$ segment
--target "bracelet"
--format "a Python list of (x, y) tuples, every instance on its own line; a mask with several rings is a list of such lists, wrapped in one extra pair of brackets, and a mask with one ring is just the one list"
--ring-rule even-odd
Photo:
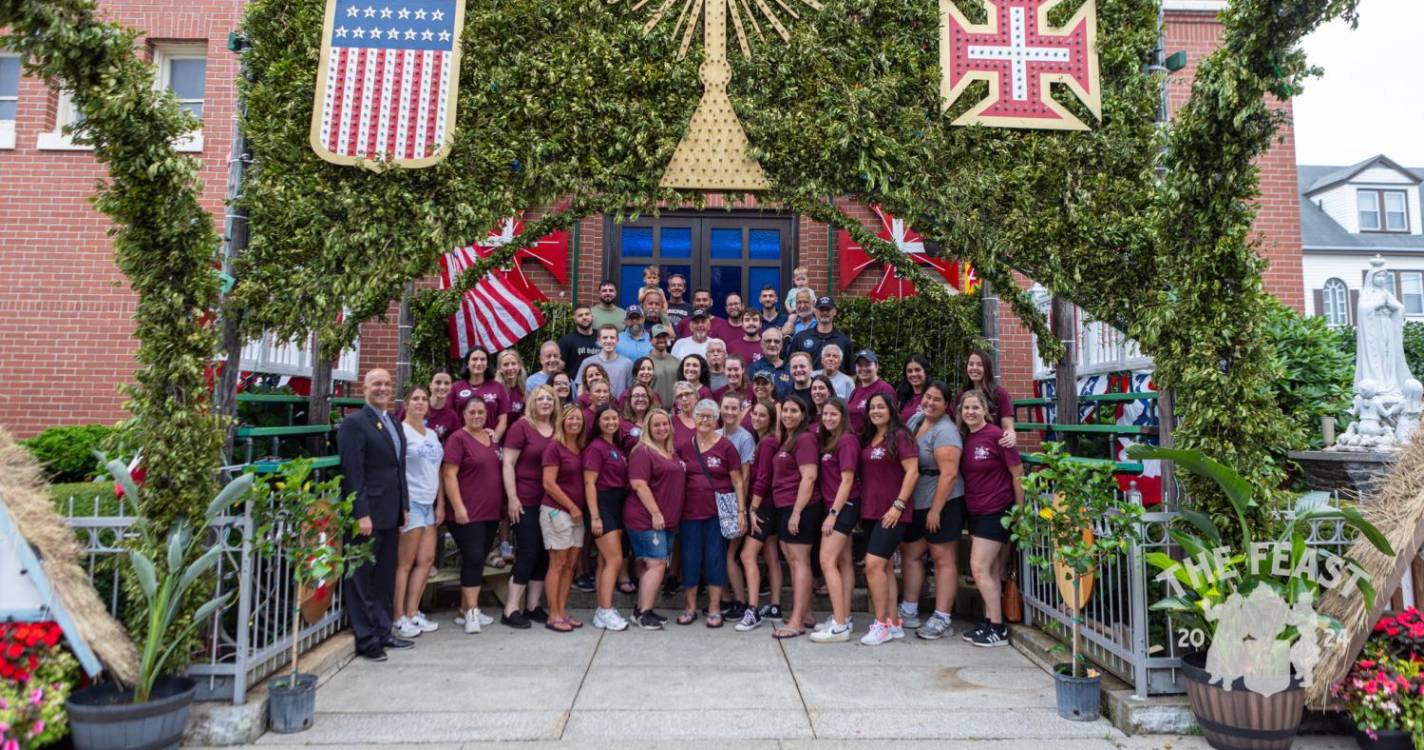
[(839, 514), (839, 510), (835, 508), (831, 508), (830, 510), (829, 508), (828, 514), (832, 516), (836, 516)]
[(893, 506), (896, 510), (903, 512), (907, 508), (906, 503), (902, 500), (898, 499), (894, 501)]

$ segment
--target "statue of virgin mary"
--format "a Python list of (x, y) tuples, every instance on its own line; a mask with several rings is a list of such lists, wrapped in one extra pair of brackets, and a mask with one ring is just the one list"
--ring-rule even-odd
[(1357, 327), (1357, 358), (1354, 382), (1357, 390), (1362, 381), (1373, 381), (1379, 389), (1379, 394), (1387, 400), (1396, 400), (1401, 397), (1404, 383), (1412, 378), (1405, 357), (1403, 343), (1403, 306), (1393, 293), (1392, 286), (1383, 258), (1377, 256), (1370, 261), (1371, 269), (1367, 274), (1359, 297), (1356, 317)]

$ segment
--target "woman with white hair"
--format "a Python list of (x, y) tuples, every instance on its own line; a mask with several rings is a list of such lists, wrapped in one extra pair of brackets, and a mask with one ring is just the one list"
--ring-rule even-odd
[(849, 398), (855, 387), (855, 382), (853, 378), (841, 371), (845, 354), (837, 344), (826, 344), (821, 351), (821, 369), (819, 374), (826, 376), (832, 383), (837, 397), (845, 401)]
[(731, 441), (718, 433), (721, 410), (717, 403), (707, 398), (697, 402), (693, 409), (695, 432), (691, 439), (676, 446), (686, 469), (683, 516), (679, 528), (681, 555), (681, 580), (686, 598), (686, 607), (676, 620), (679, 625), (690, 625), (697, 617), (696, 599), (700, 580), (705, 581), (708, 591), (707, 628), (722, 627), (721, 601), (722, 591), (727, 586), (726, 541), (721, 532), (717, 496), (736, 495), (739, 523), (743, 521), (740, 510), (744, 497), (741, 461), (738, 451)]

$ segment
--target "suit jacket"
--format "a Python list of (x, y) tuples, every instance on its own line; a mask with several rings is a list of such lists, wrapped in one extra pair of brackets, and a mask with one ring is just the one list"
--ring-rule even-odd
[(408, 510), (409, 498), (405, 470), (405, 438), (399, 422), (391, 420), (396, 426), (396, 436), (400, 449), (396, 450), (377, 411), (368, 404), (358, 412), (347, 416), (339, 425), (337, 439), (342, 475), (342, 491), (345, 496), (355, 492), (353, 514), (356, 518), (370, 516), (374, 530), (398, 528), (402, 522), (402, 513)]

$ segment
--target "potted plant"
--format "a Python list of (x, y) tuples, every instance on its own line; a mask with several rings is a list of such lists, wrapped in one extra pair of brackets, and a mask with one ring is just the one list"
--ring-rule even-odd
[(1169, 595), (1151, 605), (1154, 610), (1170, 612), (1175, 620), (1173, 638), (1206, 649), (1183, 656), (1183, 671), (1193, 712), (1209, 744), (1216, 748), (1251, 747), (1261, 750), (1284, 750), (1292, 744), (1304, 710), (1304, 684), (1312, 678), (1321, 638), (1342, 628), (1338, 622), (1315, 613), (1313, 603), (1323, 589), (1342, 585), (1356, 587), (1371, 607), (1376, 593), (1362, 570), (1353, 560), (1305, 543), (1312, 522), (1344, 522), (1386, 555), (1394, 554), (1386, 538), (1351, 507), (1334, 507), (1310, 496), (1298, 498), (1286, 514), (1267, 514), (1266, 528), (1253, 531), (1247, 511), (1259, 507), (1250, 484), (1234, 470), (1196, 451), (1135, 445), (1127, 453), (1134, 459), (1162, 459), (1217, 484), (1225, 497), (1240, 533), (1239, 546), (1233, 547), (1207, 513), (1182, 508), (1179, 517), (1189, 528), (1173, 528), (1168, 532), (1187, 558), (1183, 561), (1161, 552), (1148, 553), (1145, 561), (1162, 572), (1156, 579), (1170, 589)]
[(1345, 678), (1332, 687), (1332, 693), (1355, 722), (1354, 736), (1360, 748), (1378, 750), (1407, 750), (1424, 746), (1424, 618), (1413, 606), (1397, 615), (1382, 617), (1377, 623), (1369, 641)]
[[(1013, 509), (1009, 521), (1013, 541), (1027, 552), (1027, 561), (1045, 572), (1053, 570), (1071, 617), (1071, 663), (1056, 665), (1054, 673), (1058, 713), (1064, 719), (1091, 722), (1099, 718), (1101, 675), (1088, 664), (1082, 648), (1083, 609), (1091, 595), (1094, 573), (1100, 564), (1130, 548), (1137, 538), (1142, 509), (1139, 503), (1120, 500), (1116, 480), (1104, 463), (1076, 459), (1065, 451), (1062, 443), (1050, 442), (1039, 455), (1041, 466), (1024, 479), (1025, 496), (1033, 500)], [(1038, 553), (1045, 538), (1052, 547), (1047, 555)]]
[(47, 746), (63, 738), (69, 732), (64, 703), (78, 676), (78, 663), (60, 642), (63, 636), (61, 628), (55, 621), (42, 622), (14, 622), (0, 624), (0, 748), (23, 750)]
[[(199, 554), (202, 534), (235, 499), (248, 491), (253, 479), (242, 476), (227, 484), (207, 506), (203, 522), (196, 529), (185, 519), (176, 520), (161, 543), (147, 520), (139, 520), (140, 543), (126, 555), (146, 608), (137, 681), (132, 687), (103, 682), (74, 692), (65, 703), (76, 749), (83, 750), (120, 750), (124, 748), (176, 746), (183, 734), (196, 685), (193, 680), (170, 672), (192, 633), (228, 603), (230, 593), (205, 602), (186, 620), (181, 616), (188, 589), (214, 569), (222, 549), (216, 545)], [(111, 460), (106, 466), (130, 501), (137, 503), (139, 492), (124, 463)], [(149, 551), (159, 551), (157, 566)]]
[(343, 537), (356, 538), (358, 526), (352, 510), (354, 495), (341, 496), (339, 475), (320, 482), (314, 479), (311, 459), (303, 458), (287, 462), (280, 473), (255, 483), (249, 498), (237, 498), (237, 502), (250, 501), (254, 528), (254, 546), (258, 553), (284, 560), (298, 590), (291, 599), (290, 672), (270, 682), (269, 727), (276, 733), (301, 732), (314, 722), (317, 675), (299, 673), (300, 638), (304, 602), (315, 602), (314, 613), (325, 612), (335, 585), (347, 569), (363, 564), (370, 555), (370, 544), (343, 544)]

